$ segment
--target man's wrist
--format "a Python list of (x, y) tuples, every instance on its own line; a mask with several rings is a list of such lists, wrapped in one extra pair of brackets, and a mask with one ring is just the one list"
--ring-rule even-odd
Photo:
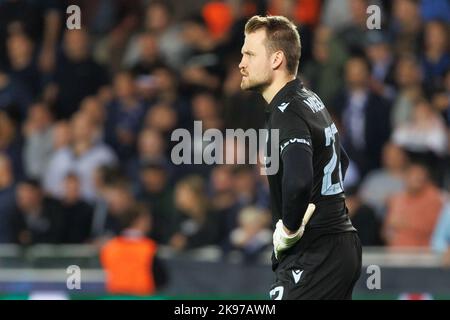
[(283, 224), (283, 228), (284, 232), (288, 235), (292, 235), (296, 233), (298, 231), (292, 231), (289, 229)]

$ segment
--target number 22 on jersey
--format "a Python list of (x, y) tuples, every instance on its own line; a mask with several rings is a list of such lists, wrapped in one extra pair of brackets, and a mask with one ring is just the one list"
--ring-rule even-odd
[[(332, 156), (330, 160), (324, 168), (324, 177), (323, 175), (321, 194), (324, 195), (334, 195), (343, 192), (342, 173), (340, 160), (338, 165), (338, 157), (336, 151), (336, 140), (335, 136), (338, 131), (334, 123), (324, 129), (325, 136), (325, 140), (326, 147), (332, 147)], [(336, 167), (338, 167), (339, 181), (333, 184), (332, 179), (333, 174), (335, 171)]]

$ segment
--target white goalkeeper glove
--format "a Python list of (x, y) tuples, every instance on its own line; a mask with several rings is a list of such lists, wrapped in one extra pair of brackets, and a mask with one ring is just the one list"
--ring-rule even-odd
[(306, 225), (310, 219), (312, 215), (315, 210), (315, 204), (310, 203), (304, 215), (301, 226), (296, 232), (290, 235), (287, 234), (284, 229), (282, 220), (281, 219), (277, 222), (273, 237), (274, 252), (277, 260), (281, 252), (293, 246), (302, 236)]

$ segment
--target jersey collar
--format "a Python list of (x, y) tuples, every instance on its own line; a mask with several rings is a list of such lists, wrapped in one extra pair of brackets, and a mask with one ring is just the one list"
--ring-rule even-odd
[(303, 84), (300, 79), (297, 78), (288, 82), (287, 82), (285, 86), (281, 88), (279, 92), (275, 95), (270, 104), (267, 105), (265, 111), (270, 113), (278, 106), (282, 103), (285, 102), (289, 102), (284, 100), (288, 99), (286, 98), (291, 98), (291, 97), (294, 93), (296, 91), (302, 88)]

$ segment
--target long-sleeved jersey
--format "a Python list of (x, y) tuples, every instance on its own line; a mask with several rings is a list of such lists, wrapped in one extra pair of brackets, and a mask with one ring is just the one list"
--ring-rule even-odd
[[(351, 231), (355, 231), (348, 216), (344, 196), (343, 180), (349, 161), (340, 144), (338, 131), (330, 115), (319, 97), (310, 90), (304, 87), (300, 80), (296, 79), (287, 83), (275, 96), (267, 107), (266, 113), (268, 134), (266, 152), (270, 152), (272, 143), (271, 130), (279, 129), (279, 169), (274, 175), (268, 175), (268, 179), (270, 188), (273, 223), (281, 219), (286, 227), (293, 231), (299, 228), (305, 211), (309, 203), (313, 203), (317, 206), (314, 214), (306, 227), (304, 237), (309, 233), (316, 235)], [(274, 156), (267, 153), (268, 158)]]

